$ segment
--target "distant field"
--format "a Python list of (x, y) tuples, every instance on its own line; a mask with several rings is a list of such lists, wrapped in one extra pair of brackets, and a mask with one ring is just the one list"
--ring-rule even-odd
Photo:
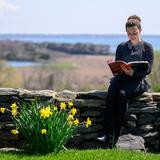
[(62, 58), (59, 58), (57, 61), (57, 62), (62, 63), (63, 61), (66, 62), (74, 64), (75, 68), (72, 72), (73, 73), (74, 73), (76, 77), (77, 77), (85, 83), (85, 81), (98, 80), (105, 85), (108, 80), (112, 75), (112, 74), (107, 64), (107, 60), (110, 59), (114, 59), (114, 56), (103, 56), (79, 55), (75, 55), (66, 57)]
[(23, 79), (20, 87), (22, 87), (30, 89), (51, 89), (58, 90), (69, 89), (75, 91), (85, 91), (97, 89), (102, 90), (107, 89), (108, 84), (109, 80), (112, 76), (112, 74), (110, 70), (107, 65), (107, 60), (110, 59), (114, 58), (114, 56), (107, 56), (99, 55), (101, 56), (91, 55), (69, 55), (67, 56), (62, 56), (58, 58), (52, 64), (52, 62), (47, 64), (50, 64), (47, 66), (43, 65), (39, 67), (27, 67), (15, 68), (17, 75), (19, 75)]
[[(67, 89), (74, 91), (102, 90), (106, 90), (108, 87), (110, 79), (113, 76), (107, 64), (107, 60), (114, 59), (113, 55), (106, 56), (102, 55), (66, 55), (56, 58), (56, 60), (50, 63), (46, 62), (47, 66), (43, 65), (38, 67), (28, 67), (14, 68), (6, 69), (0, 66), (1, 68), (0, 73), (1, 71), (0, 87), (22, 87), (28, 89), (52, 89), (58, 91), (62, 90)], [(153, 90), (156, 91), (160, 91), (160, 78), (159, 80), (160, 73), (159, 64), (160, 52), (155, 50), (155, 58), (153, 67), (152, 74), (148, 76), (148, 80), (149, 80)]]

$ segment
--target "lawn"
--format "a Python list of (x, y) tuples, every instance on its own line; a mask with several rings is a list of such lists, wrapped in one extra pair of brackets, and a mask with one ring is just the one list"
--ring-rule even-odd
[(159, 160), (160, 158), (160, 154), (143, 153), (131, 151), (121, 150), (111, 149), (113, 150), (98, 149), (96, 150), (71, 150), (63, 151), (57, 154), (55, 154), (53, 153), (41, 156), (35, 156), (27, 155), (22, 152), (0, 152), (0, 160), (15, 160), (19, 159), (24, 160)]

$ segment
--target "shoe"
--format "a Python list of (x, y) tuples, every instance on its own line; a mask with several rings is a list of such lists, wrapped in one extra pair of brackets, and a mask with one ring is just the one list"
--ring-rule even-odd
[(97, 140), (103, 142), (109, 142), (109, 137), (108, 139), (107, 135), (102, 135), (101, 137), (97, 137), (96, 141)]

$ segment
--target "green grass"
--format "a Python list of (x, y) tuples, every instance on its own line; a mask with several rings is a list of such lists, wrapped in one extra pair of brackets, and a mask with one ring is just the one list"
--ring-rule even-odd
[(160, 154), (143, 153), (131, 151), (121, 150), (112, 150), (98, 149), (96, 150), (71, 150), (63, 151), (57, 154), (53, 154), (53, 153), (41, 156), (37, 156), (25, 155), (24, 153), (20, 152), (0, 152), (0, 160), (15, 160), (19, 159), (24, 160), (159, 160), (160, 158)]
[(160, 58), (160, 50), (155, 50), (154, 53), (154, 61), (151, 73), (148, 77), (148, 81), (150, 82), (152, 91), (156, 92), (160, 92), (160, 77), (159, 79), (160, 75), (160, 62), (159, 64)]
[(76, 67), (74, 63), (72, 62), (65, 61), (61, 62), (57, 62), (49, 65), (55, 69), (74, 69)]

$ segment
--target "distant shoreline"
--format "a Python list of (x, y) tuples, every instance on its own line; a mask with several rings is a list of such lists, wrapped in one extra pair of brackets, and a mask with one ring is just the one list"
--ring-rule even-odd
[[(9, 40), (13, 41), (15, 40), (27, 42), (42, 43), (68, 43), (72, 44), (81, 43), (89, 44), (102, 45), (109, 45), (110, 47), (110, 51), (114, 54), (119, 43), (123, 42), (128, 40), (127, 35), (123, 34), (26, 34), (22, 33), (12, 34), (7, 33), (9, 34), (0, 34), (0, 40)], [(154, 49), (156, 50), (160, 50), (160, 35), (143, 35), (142, 33), (142, 39), (152, 44)]]
[(29, 42), (21, 41), (13, 40), (15, 41), (7, 40), (3, 40), (5, 41), (0, 41), (0, 59), (4, 60), (8, 60), (25, 61), (38, 61), (55, 60), (59, 57), (61, 57), (69, 55), (107, 55), (111, 54), (109, 45), (100, 45), (81, 43), (72, 44), (70, 43), (57, 43), (45, 42), (41, 43)]

